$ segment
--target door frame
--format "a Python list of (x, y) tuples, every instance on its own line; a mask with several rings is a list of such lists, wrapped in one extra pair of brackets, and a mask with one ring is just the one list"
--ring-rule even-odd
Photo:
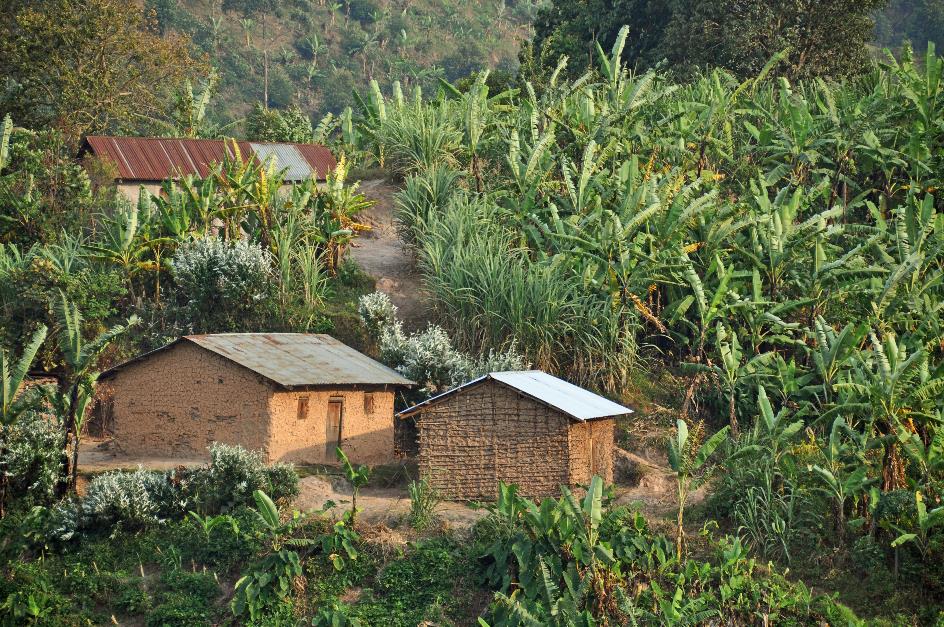
[[(342, 449), (343, 435), (344, 407), (344, 398), (340, 396), (328, 397), (327, 407), (328, 411), (325, 417), (326, 423), (326, 438), (327, 436), (327, 427), (331, 417), (332, 405), (339, 405), (338, 418), (338, 426), (334, 446)], [(335, 458), (335, 451), (333, 446), (328, 452), (329, 441), (326, 439), (326, 456), (329, 461)]]

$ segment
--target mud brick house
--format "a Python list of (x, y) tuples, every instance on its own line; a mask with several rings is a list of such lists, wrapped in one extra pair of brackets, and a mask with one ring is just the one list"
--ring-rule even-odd
[(493, 372), (401, 412), (397, 418), (411, 428), (398, 428), (398, 448), (417, 455), (420, 475), (445, 496), (456, 499), (494, 500), (499, 480), (519, 485), (519, 494), (531, 497), (559, 495), (561, 485), (573, 486), (587, 484), (595, 474), (611, 483), (615, 419), (633, 412), (629, 409), (541, 371)]
[(177, 180), (188, 175), (206, 177), (215, 165), (227, 159), (239, 158), (244, 162), (252, 161), (260, 164), (273, 160), (284, 176), (283, 183), (288, 185), (312, 178), (322, 182), (337, 166), (336, 159), (328, 148), (320, 144), (271, 143), (225, 140), (178, 138), (88, 136), (83, 143), (81, 154), (89, 153), (110, 164), (115, 170), (115, 183), (119, 191), (133, 203), (137, 202), (142, 187), (155, 195), (160, 193), (161, 185), (167, 180)]
[(329, 336), (317, 334), (290, 334), (237, 333), (187, 336), (104, 372), (100, 380), (110, 388), (116, 447), (126, 453), (154, 457), (206, 457), (208, 445), (215, 441), (263, 451), (270, 461), (335, 462), (335, 447), (340, 445), (353, 461), (373, 463), (389, 460), (393, 455), (394, 391), (413, 382)]

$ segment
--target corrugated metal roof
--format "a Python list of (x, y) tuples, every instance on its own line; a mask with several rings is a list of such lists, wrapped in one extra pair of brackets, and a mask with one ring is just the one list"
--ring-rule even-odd
[(102, 374), (102, 378), (107, 378), (128, 365), (145, 359), (156, 352), (163, 351), (181, 342), (188, 341), (242, 366), (286, 388), (337, 385), (413, 385), (412, 381), (330, 336), (320, 334), (266, 333), (229, 333), (185, 336), (166, 346), (119, 365)]
[(493, 372), (434, 397), (401, 412), (399, 416), (403, 417), (414, 414), (426, 406), (434, 404), (462, 390), (490, 379), (497, 381), (537, 401), (554, 408), (579, 421), (584, 421), (631, 414), (632, 410), (570, 383), (539, 370), (523, 371)]
[(337, 162), (332, 152), (325, 146), (318, 144), (294, 144), (294, 146), (302, 155), (312, 168), (317, 173), (316, 180), (322, 180), (326, 179), (327, 174), (334, 171), (337, 166)]
[[(113, 162), (118, 170), (119, 178), (126, 181), (160, 181), (179, 178), (189, 174), (205, 177), (210, 171), (212, 164), (223, 161), (226, 155), (233, 156), (232, 140), (211, 140), (203, 139), (88, 136), (85, 141), (95, 155)], [(327, 173), (334, 170), (337, 162), (330, 150), (324, 146), (315, 144), (269, 143), (253, 143), (237, 141), (242, 160), (254, 159), (260, 162), (272, 154), (278, 154), (279, 168), (290, 168), (285, 180), (292, 182), (308, 179), (314, 171), (318, 180), (324, 180)]]
[[(85, 139), (95, 155), (113, 162), (117, 168), (120, 179), (134, 181), (162, 181), (168, 179), (176, 179), (189, 174), (205, 177), (210, 172), (212, 164), (222, 162), (226, 156), (233, 157), (232, 142), (220, 140), (90, 136)], [(245, 161), (253, 157), (252, 149), (247, 142), (237, 142), (241, 157)]]
[(313, 169), (296, 147), (290, 144), (258, 143), (251, 142), (250, 144), (258, 161), (268, 164), (270, 160), (274, 161), (276, 170), (283, 171), (285, 180), (290, 181), (301, 181), (312, 177), (314, 173)]

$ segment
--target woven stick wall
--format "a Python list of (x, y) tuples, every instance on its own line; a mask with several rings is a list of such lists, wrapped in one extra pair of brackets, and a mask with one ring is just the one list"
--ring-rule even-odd
[(498, 482), (517, 483), (520, 494), (532, 497), (559, 495), (560, 486), (570, 484), (569, 471), (569, 417), (492, 380), (487, 380), (481, 384), (462, 391), (424, 410), (418, 421), (420, 474), (449, 499), (492, 500), (496, 499)]

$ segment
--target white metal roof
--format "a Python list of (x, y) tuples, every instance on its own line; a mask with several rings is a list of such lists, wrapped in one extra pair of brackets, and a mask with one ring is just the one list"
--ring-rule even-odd
[(303, 181), (316, 175), (308, 162), (297, 148), (290, 144), (268, 143), (261, 143), (249, 142), (258, 160), (266, 164), (270, 159), (274, 160), (276, 169), (284, 172), (284, 181)]
[(401, 412), (399, 416), (406, 416), (420, 411), (423, 407), (434, 404), (462, 390), (490, 379), (500, 382), (537, 401), (554, 408), (577, 420), (584, 421), (631, 414), (632, 410), (596, 394), (539, 370), (511, 371), (490, 373), (427, 400)]

